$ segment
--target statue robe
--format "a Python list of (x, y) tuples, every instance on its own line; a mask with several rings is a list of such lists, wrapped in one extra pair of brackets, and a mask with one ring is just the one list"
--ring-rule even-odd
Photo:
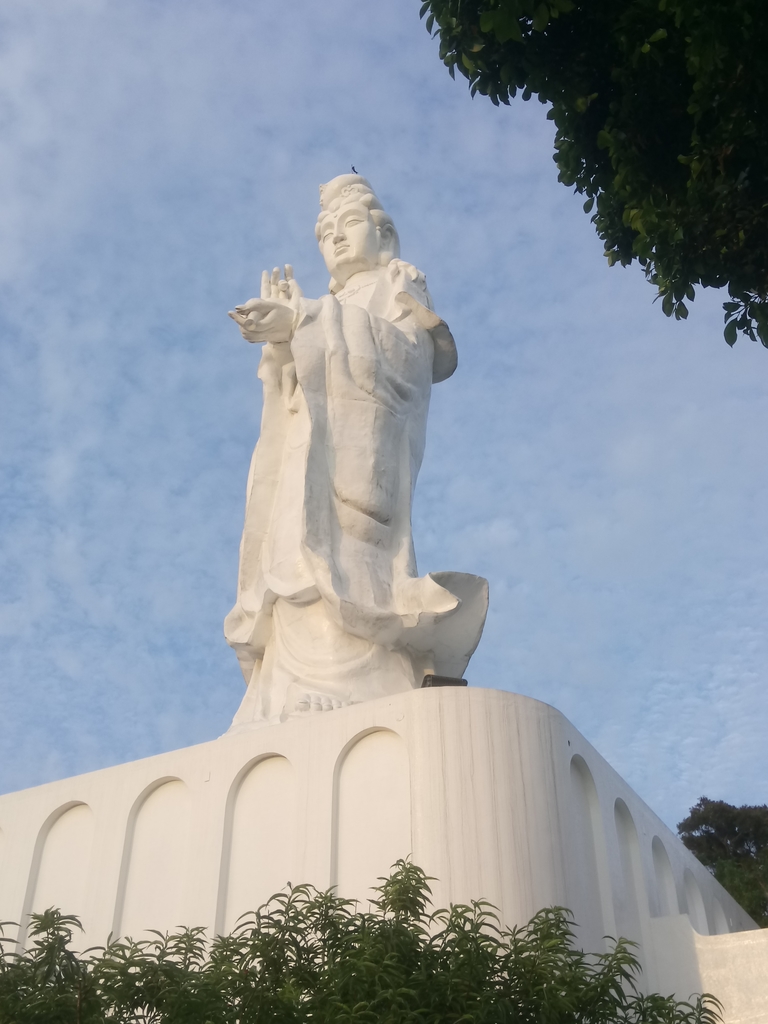
[(249, 473), (237, 601), (225, 621), (225, 637), (238, 656), (249, 689), (234, 722), (277, 721), (308, 707), (333, 707), (420, 686), (425, 672), (460, 676), (480, 638), (487, 608), (487, 581), (466, 574), (437, 573), (418, 578), (411, 534), (411, 503), (424, 449), (431, 384), (452, 374), (456, 364), (455, 344), (446, 325), (434, 313), (424, 276), (408, 263), (394, 259), (387, 267), (355, 275), (342, 290), (318, 300), (301, 300), (291, 344), (265, 344), (259, 371), (264, 390), (262, 426)]

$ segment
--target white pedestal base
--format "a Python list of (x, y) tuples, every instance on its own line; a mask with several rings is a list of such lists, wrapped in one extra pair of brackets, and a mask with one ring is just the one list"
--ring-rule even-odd
[(411, 692), (269, 727), (247, 729), (208, 743), (0, 797), (0, 919), (26, 922), (29, 913), (54, 905), (81, 917), (87, 931), (82, 946), (104, 942), (108, 934), (133, 934), (185, 924), (225, 930), (288, 881), (338, 886), (340, 894), (365, 900), (396, 858), (409, 855), (432, 877), (436, 905), (484, 897), (499, 907), (504, 924), (524, 923), (543, 906), (560, 905), (573, 909), (585, 949), (604, 949), (602, 936), (621, 934), (638, 942), (646, 988), (687, 998), (692, 991), (711, 990), (726, 1003), (726, 1021), (768, 1021), (768, 932), (757, 931), (745, 913), (559, 712), (533, 699), (489, 689), (437, 688)]

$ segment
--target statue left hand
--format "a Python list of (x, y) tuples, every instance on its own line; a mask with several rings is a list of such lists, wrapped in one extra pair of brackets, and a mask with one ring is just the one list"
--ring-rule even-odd
[(247, 341), (255, 343), (266, 342), (277, 344), (290, 342), (292, 338), (298, 316), (299, 302), (302, 296), (302, 291), (293, 277), (293, 271), (291, 265), (285, 265), (285, 278), (281, 281), (279, 268), (275, 268), (270, 276), (267, 271), (263, 271), (261, 285), (261, 297), (252, 299), (227, 314), (239, 325), (242, 335)]

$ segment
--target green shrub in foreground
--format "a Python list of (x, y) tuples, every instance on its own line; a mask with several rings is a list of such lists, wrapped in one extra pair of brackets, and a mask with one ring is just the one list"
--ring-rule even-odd
[(608, 954), (590, 957), (574, 948), (569, 913), (559, 908), (542, 910), (527, 925), (507, 931), (501, 928), (490, 904), (482, 902), (432, 912), (428, 879), (419, 867), (401, 860), (382, 884), (371, 912), (359, 912), (354, 904), (306, 885), (290, 888), (241, 921), (232, 934), (209, 940), (199, 927), (138, 942), (128, 940), (78, 954), (70, 948), (77, 920), (53, 909), (32, 917), (31, 947), (23, 954), (14, 953), (8, 940), (0, 957), (0, 1024), (96, 1024), (100, 1022), (162, 1024), (378, 1024), (600, 1024), (713, 1024), (719, 1020), (716, 1000), (705, 996), (688, 1005), (658, 995), (642, 996), (635, 987), (640, 968), (628, 942), (619, 939)]

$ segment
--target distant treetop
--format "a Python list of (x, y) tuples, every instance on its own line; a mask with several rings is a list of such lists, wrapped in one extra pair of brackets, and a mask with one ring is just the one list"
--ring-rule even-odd
[(685, 819), (676, 826), (683, 842), (713, 873), (718, 880), (761, 927), (768, 927), (768, 805), (744, 805), (739, 807), (702, 796)]

